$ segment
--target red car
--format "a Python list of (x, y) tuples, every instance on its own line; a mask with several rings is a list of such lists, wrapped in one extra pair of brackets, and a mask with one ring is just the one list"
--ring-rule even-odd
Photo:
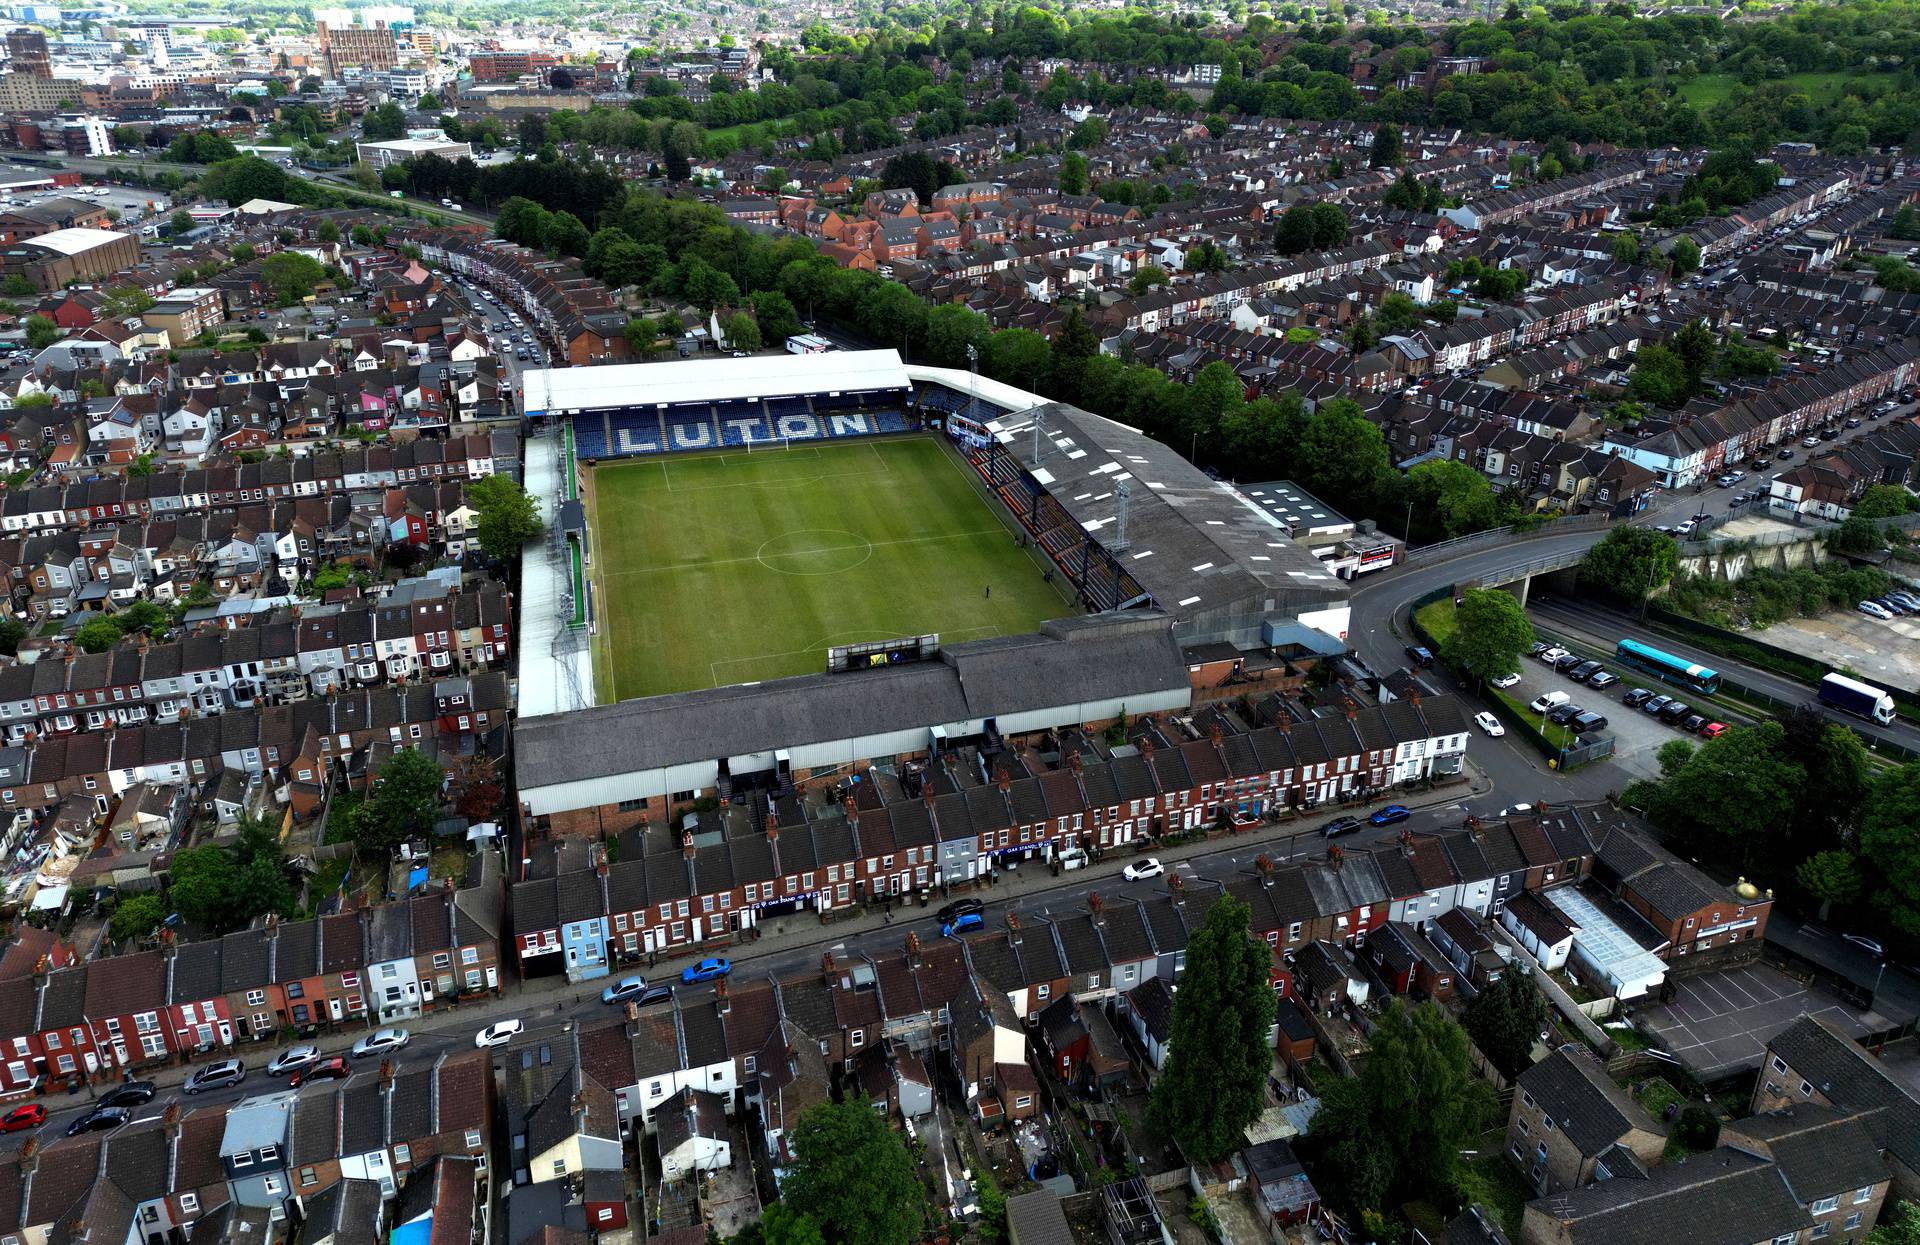
[(333, 1057), (324, 1060), (292, 1076), (290, 1082), (293, 1088), (298, 1088), (306, 1084), (322, 1080), (343, 1079), (351, 1074), (345, 1058)]
[(1711, 739), (1725, 733), (1728, 728), (1726, 724), (1717, 721), (1713, 721), (1706, 724), (1700, 728), (1699, 733), (1703, 737)]
[(47, 1116), (47, 1109), (37, 1102), (16, 1107), (0, 1118), (0, 1132), (15, 1132), (36, 1128), (43, 1124)]

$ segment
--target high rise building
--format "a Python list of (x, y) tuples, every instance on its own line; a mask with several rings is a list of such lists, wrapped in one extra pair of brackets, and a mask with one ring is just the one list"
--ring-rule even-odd
[(11, 67), (14, 72), (41, 78), (53, 77), (49, 47), (45, 34), (25, 27), (8, 31), (6, 41)]

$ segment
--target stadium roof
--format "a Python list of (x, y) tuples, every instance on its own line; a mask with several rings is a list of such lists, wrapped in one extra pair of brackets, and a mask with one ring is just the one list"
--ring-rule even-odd
[(866, 351), (768, 355), (555, 369), (530, 369), (523, 373), (523, 402), (527, 415), (548, 414), (823, 394), (907, 390), (909, 379), (897, 350)]
[[(1209, 478), (1173, 449), (1128, 426), (1061, 403), (1052, 403), (987, 423), (994, 436), (1117, 561), (1164, 609), (1184, 618), (1235, 603), (1251, 603), (1261, 611), (1291, 614), (1346, 597), (1350, 589), (1271, 516), (1229, 485)], [(1116, 549), (1121, 527), (1119, 494), (1125, 484), (1129, 500), (1123, 549)]]
[(22, 244), (30, 245), (53, 251), (63, 255), (77, 255), (118, 240), (129, 235), (112, 231), (88, 228), (71, 228), (58, 230), (31, 238), (21, 240)]

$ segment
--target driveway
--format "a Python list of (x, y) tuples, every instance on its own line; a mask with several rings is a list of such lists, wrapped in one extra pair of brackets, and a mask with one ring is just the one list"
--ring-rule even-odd
[(1755, 964), (1736, 969), (1675, 979), (1678, 996), (1673, 1004), (1642, 1002), (1635, 1005), (1636, 1014), (1657, 1036), (1658, 1042), (1703, 1080), (1711, 1081), (1727, 1074), (1758, 1068), (1767, 1040), (1805, 1014), (1820, 1015), (1854, 1037), (1885, 1027), (1885, 1020), (1848, 1005), (1835, 996), (1813, 990), (1766, 964)]

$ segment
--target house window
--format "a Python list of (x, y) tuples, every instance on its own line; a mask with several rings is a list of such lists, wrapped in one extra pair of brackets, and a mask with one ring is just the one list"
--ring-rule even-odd
[(1863, 1212), (1854, 1212), (1847, 1217), (1844, 1224), (1844, 1230), (1851, 1231), (1858, 1229), (1861, 1225), (1863, 1221)]
[[(190, 1214), (197, 1213), (199, 1206), (196, 1193), (182, 1193), (179, 1199), (180, 1208), (183, 1213)], [(13, 1238), (7, 1238), (6, 1245), (13, 1245)]]
[(1777, 1056), (1773, 1056), (1770, 1061), (1770, 1065), (1775, 1072), (1780, 1073), (1784, 1073), (1788, 1071), (1788, 1066)]
[(565, 1159), (556, 1159), (553, 1163), (553, 1174), (556, 1176), (564, 1176), (567, 1172), (567, 1164)]
[(1872, 1199), (1873, 1193), (1873, 1186), (1867, 1186), (1856, 1190), (1852, 1200), (1855, 1205), (1863, 1204), (1868, 1202)]
[(468, 1148), (472, 1149), (480, 1147), (483, 1141), (482, 1133), (476, 1131), (469, 1131), (465, 1133), (465, 1144)]
[(850, 1046), (856, 1049), (862, 1047), (864, 1043), (864, 1030), (856, 1029), (851, 1032), (850, 1037)]
[(1021, 1095), (1015, 1099), (1015, 1109), (1026, 1109), (1030, 1107), (1032, 1103), (1032, 1099), (1030, 1095)]
[(1838, 1198), (1832, 1196), (1816, 1200), (1812, 1205), (1811, 1213), (1815, 1215), (1822, 1215), (1830, 1213), (1838, 1207)]
[(304, 1187), (317, 1183), (317, 1170), (312, 1166), (301, 1168), (299, 1175), (299, 1184)]
[(1040, 1000), (1045, 1000), (1049, 997), (1050, 991), (1050, 985), (1042, 983), (1036, 986), (1036, 997)]

